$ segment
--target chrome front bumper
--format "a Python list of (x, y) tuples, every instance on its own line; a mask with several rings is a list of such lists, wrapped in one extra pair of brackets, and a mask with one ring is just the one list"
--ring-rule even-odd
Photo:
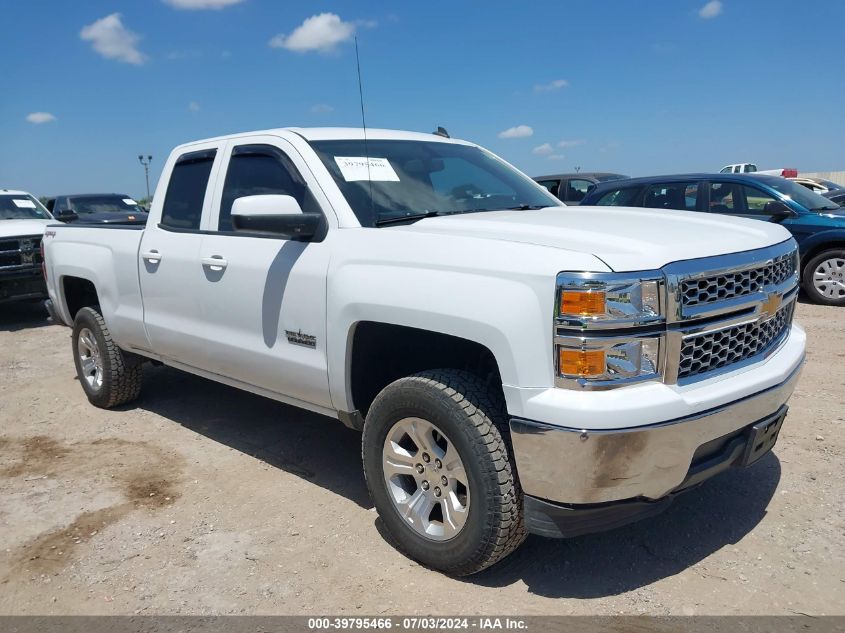
[(545, 500), (568, 504), (593, 504), (638, 498), (658, 499), (678, 488), (686, 479), (697, 450), (703, 445), (723, 437), (774, 414), (786, 403), (795, 387), (804, 363), (800, 363), (793, 373), (781, 384), (740, 400), (695, 415), (658, 424), (624, 429), (595, 431), (560, 427), (518, 418), (511, 419), (510, 427), (517, 470), (524, 493)]

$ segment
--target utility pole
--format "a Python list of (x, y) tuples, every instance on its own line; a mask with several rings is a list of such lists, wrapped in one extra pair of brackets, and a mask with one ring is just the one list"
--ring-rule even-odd
[(145, 171), (146, 185), (147, 199), (147, 203), (150, 204), (151, 202), (150, 194), (149, 177), (149, 167), (152, 159), (152, 155), (147, 155), (146, 160), (142, 154), (138, 156), (139, 161), (143, 166)]

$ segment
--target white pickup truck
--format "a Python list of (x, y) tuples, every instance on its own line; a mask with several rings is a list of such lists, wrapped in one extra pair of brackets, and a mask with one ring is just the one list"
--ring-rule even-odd
[(768, 170), (758, 170), (757, 165), (752, 163), (739, 163), (724, 166), (719, 173), (732, 173), (736, 174), (741, 173), (750, 173), (762, 175), (769, 175), (778, 176), (786, 178), (794, 178), (798, 176), (798, 171), (794, 168), (784, 168)]
[(146, 227), (54, 225), (45, 234), (48, 286), (54, 317), (73, 328), (72, 349), (81, 386), (95, 406), (110, 407), (129, 402), (140, 393), (143, 361), (152, 360), (332, 417), (362, 431), (363, 467), (370, 494), (390, 536), (405, 553), (428, 566), (459, 576), (477, 572), (512, 552), (529, 533), (567, 537), (616, 527), (664, 509), (675, 495), (728, 468), (752, 463), (773, 448), (804, 358), (805, 334), (792, 320), (798, 285), (796, 243), (780, 225), (704, 214), (612, 207), (564, 207), (537, 183), (475, 144), (428, 134), (375, 130), (291, 128), (241, 134), (181, 145), (172, 152), (163, 170)]

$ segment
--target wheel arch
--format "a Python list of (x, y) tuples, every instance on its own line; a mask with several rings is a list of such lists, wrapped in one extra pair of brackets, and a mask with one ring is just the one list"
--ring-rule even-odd
[(354, 323), (349, 331), (345, 368), (345, 384), (347, 400), (363, 419), (377, 394), (387, 385), (400, 378), (433, 369), (453, 369), (467, 371), (488, 382), (491, 389), (502, 392), (502, 378), (499, 363), (493, 351), (487, 346), (477, 341), (433, 330), (379, 321), (365, 320)]

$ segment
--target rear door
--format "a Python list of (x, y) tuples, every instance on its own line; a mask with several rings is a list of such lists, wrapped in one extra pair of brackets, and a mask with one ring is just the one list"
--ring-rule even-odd
[(167, 183), (166, 193), (154, 197), (151, 219), (159, 221), (147, 223), (139, 251), (139, 273), (144, 309), (144, 323), (152, 351), (168, 359), (196, 368), (206, 368), (207, 360), (204, 344), (207, 337), (202, 330), (200, 314), (200, 294), (205, 278), (200, 258), (203, 221), (208, 216), (215, 173), (219, 166), (225, 143), (199, 144), (175, 158), (173, 163), (166, 166), (162, 181)]
[(232, 231), (231, 210), (235, 198), (253, 195), (278, 194), (294, 196), (304, 211), (327, 212), (329, 203), (301, 156), (289, 142), (276, 136), (255, 136), (231, 142), (218, 181), (211, 217), (211, 225), (201, 241), (198, 289), (202, 318), (199, 328), (211, 371), (298, 401), (331, 408), (328, 384), (326, 336), (326, 287), (332, 231), (321, 241), (301, 242), (270, 235), (262, 236)]

